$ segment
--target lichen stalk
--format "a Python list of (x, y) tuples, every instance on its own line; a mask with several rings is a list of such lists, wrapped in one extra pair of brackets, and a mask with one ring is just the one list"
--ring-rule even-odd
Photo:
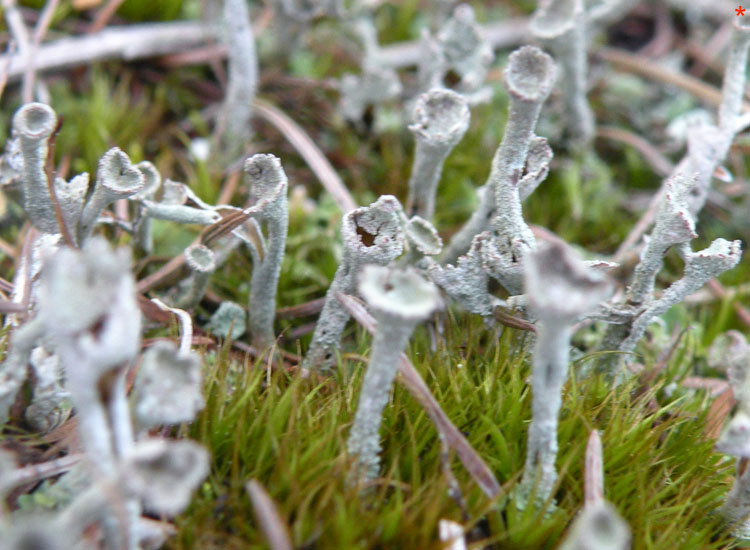
[(359, 291), (373, 311), (378, 321), (369, 364), (364, 378), (353, 425), (347, 444), (348, 453), (356, 459), (355, 476), (366, 481), (377, 478), (379, 467), (379, 430), (383, 413), (398, 367), (400, 356), (417, 324), (425, 319), (442, 304), (436, 287), (412, 268), (399, 269), (370, 265), (364, 268), (359, 283)]
[(529, 148), (534, 138), (534, 132), (543, 103), (549, 95), (555, 80), (556, 69), (552, 58), (534, 46), (525, 46), (512, 53), (504, 73), (504, 83), (510, 98), (509, 110), (504, 136), (492, 160), (491, 171), (487, 181), (487, 188), (477, 209), (465, 225), (454, 236), (443, 254), (442, 263), (455, 263), (456, 259), (468, 249), (474, 236), (488, 228), (491, 218), (495, 214), (498, 189), (518, 181), (524, 172)]
[(253, 32), (246, 0), (223, 0), (223, 19), (224, 41), (227, 45), (228, 59), (228, 78), (227, 89), (220, 119), (217, 124), (217, 134), (216, 138), (218, 165), (232, 164), (240, 158), (252, 133), (252, 104), (255, 97), (258, 81), (258, 62)]
[(270, 346), (274, 341), (273, 325), (275, 316), (275, 306), (277, 289), (288, 229), (287, 178), (278, 158), (272, 155), (257, 154), (248, 159), (245, 164), (245, 170), (251, 189), (251, 194), (257, 201), (256, 205), (247, 211), (259, 222), (265, 226), (266, 232), (265, 241), (266, 245), (262, 260), (254, 263), (251, 281), (250, 301), (248, 325), (254, 345), (259, 349), (264, 349)]
[(445, 160), (464, 135), (469, 126), (470, 114), (467, 102), (461, 95), (446, 89), (434, 89), (419, 96), (414, 112), (415, 123), (408, 127), (415, 136), (416, 148), (412, 172), (409, 182), (409, 189), (406, 209), (409, 216), (417, 215), (429, 221), (434, 217), (436, 193)]
[(20, 108), (13, 117), (13, 132), (20, 137), (20, 145), (23, 161), (23, 174), (22, 185), (24, 209), (35, 227), (46, 233), (55, 233), (59, 232), (54, 205), (49, 193), (47, 173), (45, 169), (47, 160), (48, 148), (48, 141), (57, 126), (57, 116), (52, 108), (42, 103), (29, 103)]
[(396, 198), (386, 194), (370, 205), (353, 210), (345, 215), (342, 220), (343, 256), (332, 282), (326, 294), (326, 301), (318, 319), (310, 346), (303, 362), (304, 368), (326, 371), (330, 369), (335, 359), (334, 355), (339, 346), (341, 335), (350, 317), (346, 310), (335, 297), (337, 292), (356, 295), (358, 278), (363, 265), (370, 264), (386, 266), (403, 253), (405, 240), (400, 221), (401, 206)]
[(366, 480), (377, 478), (380, 462), (379, 454), (381, 449), (379, 432), (383, 411), (388, 401), (393, 381), (398, 369), (398, 360), (410, 337), (416, 323), (408, 324), (400, 322), (397, 316), (381, 313), (375, 315), (378, 322), (378, 328), (374, 336), (369, 364), (363, 381), (353, 426), (347, 444), (347, 449), (350, 455), (357, 456), (357, 461)]
[(587, 58), (587, 18), (583, 0), (542, 0), (532, 19), (531, 28), (535, 36), (550, 45), (556, 60), (560, 65), (562, 74), (561, 87), (567, 128), (575, 145), (581, 147), (589, 144), (594, 135), (594, 115), (588, 102), (586, 85), (588, 69)]
[(527, 453), (522, 483), (532, 487), (535, 482), (537, 500), (546, 500), (551, 493), (557, 479), (555, 464), (558, 450), (557, 435), (558, 418), (562, 400), (561, 395), (562, 387), (567, 375), (569, 359), (569, 343), (572, 333), (572, 325), (562, 325), (552, 321), (541, 321), (537, 326), (537, 336), (535, 345), (532, 372), (532, 420), (529, 427)]
[(534, 492), (537, 503), (543, 503), (551, 496), (557, 477), (555, 466), (558, 448), (557, 439), (558, 416), (561, 404), (561, 390), (568, 373), (569, 349), (573, 326), (577, 319), (591, 311), (610, 295), (611, 285), (599, 272), (591, 269), (573, 254), (563, 242), (558, 242), (530, 252), (524, 262), (526, 294), (532, 314), (539, 320), (537, 331), (532, 370), (532, 419), (528, 433), (527, 454), (521, 489), (528, 495)]

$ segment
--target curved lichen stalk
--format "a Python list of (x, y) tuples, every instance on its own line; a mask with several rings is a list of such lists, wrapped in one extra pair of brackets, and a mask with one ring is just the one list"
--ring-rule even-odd
[(343, 257), (327, 293), (325, 304), (317, 322), (311, 343), (303, 363), (304, 368), (315, 369), (329, 369), (335, 360), (335, 353), (339, 346), (341, 335), (349, 319), (349, 314), (335, 297), (336, 293), (356, 294), (357, 286), (357, 278), (363, 266), (369, 264), (386, 266), (403, 253), (405, 239), (402, 229), (401, 206), (396, 198), (386, 194), (369, 206), (356, 209), (346, 214), (342, 221)]
[(20, 146), (23, 162), (22, 189), (24, 209), (34, 226), (44, 232), (51, 233), (59, 232), (54, 205), (49, 192), (47, 173), (45, 169), (47, 160), (48, 148), (48, 141), (57, 126), (57, 117), (53, 109), (44, 103), (29, 103), (20, 108), (13, 117), (13, 133), (20, 138)]
[(256, 250), (254, 254), (255, 260), (252, 271), (248, 323), (253, 345), (262, 350), (272, 345), (275, 339), (273, 328), (277, 288), (285, 247), (288, 228), (288, 216), (287, 195), (288, 181), (279, 159), (273, 155), (257, 154), (245, 161), (245, 170), (250, 188), (251, 197), (257, 201), (255, 205), (244, 211), (265, 227), (265, 250), (260, 253)]

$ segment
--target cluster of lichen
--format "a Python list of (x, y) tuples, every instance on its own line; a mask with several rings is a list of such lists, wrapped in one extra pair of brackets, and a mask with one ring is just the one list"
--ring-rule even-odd
[[(469, 128), (470, 111), (492, 95), (485, 81), (493, 56), (469, 5), (460, 5), (443, 19), (436, 34), (423, 33), (416, 90), (404, 91), (398, 74), (384, 59), (369, 7), (327, 4), (317, 13), (285, 1), (280, 12), (305, 25), (322, 13), (336, 16), (352, 28), (363, 43), (362, 73), (340, 79), (341, 113), (359, 125), (368, 106), (401, 98), (416, 142), (405, 207), (391, 194), (343, 214), (343, 253), (308, 348), (296, 372), (325, 382), (310, 389), (310, 399), (334, 383), (351, 394), (352, 381), (339, 353), (344, 330), (352, 315), (363, 324), (360, 298), (377, 321), (367, 368), (357, 398), (323, 400), (306, 428), (316, 431), (316, 418), (326, 418), (330, 436), (320, 438), (330, 462), (331, 490), (367, 502), (381, 478), (397, 482), (401, 460), (389, 442), (397, 437), (387, 419), (392, 387), (414, 328), (429, 319), (435, 356), (447, 361), (451, 318), (435, 312), (454, 305), (482, 318), (482, 347), (507, 355), (506, 365), (521, 366), (526, 352), (520, 338), (507, 338), (500, 346), (497, 320), (534, 332), (530, 409), (514, 410), (516, 426), (497, 431), (476, 402), (465, 411), (446, 404), (451, 395), (433, 389), (451, 421), (481, 422), (493, 450), (471, 435), (474, 456), (491, 464), (492, 488), (468, 477), (458, 484), (450, 467), (450, 453), (461, 452), (440, 427), (431, 444), (414, 431), (414, 413), (404, 414), (412, 447), (442, 445), (439, 469), (436, 451), (430, 466), (445, 475), (444, 488), (467, 517), (458, 535), (532, 546), (544, 542), (529, 530), (530, 518), (548, 512), (546, 538), (557, 538), (565, 522), (553, 505), (576, 507), (575, 498), (557, 493), (577, 457), (566, 450), (558, 461), (559, 439), (571, 445), (569, 413), (590, 414), (562, 394), (571, 366), (570, 343), (577, 327), (595, 322), (608, 327), (590, 350), (608, 351), (574, 383), (622, 397), (638, 387), (629, 375), (630, 355), (653, 322), (740, 260), (740, 243), (717, 238), (705, 250), (693, 251), (696, 217), (706, 201), (713, 175), (746, 122), (741, 113), (748, 45), (748, 28), (735, 26), (717, 124), (689, 129), (687, 154), (665, 181), (661, 205), (625, 294), (615, 294), (607, 273), (618, 265), (602, 260), (581, 261), (565, 242), (533, 230), (524, 218), (522, 204), (548, 176), (554, 147), (536, 134), (538, 120), (559, 77), (569, 152), (584, 159), (597, 125), (585, 94), (587, 37), (629, 2), (605, 2), (587, 11), (582, 0), (540, 2), (530, 28), (543, 47), (525, 46), (511, 53), (502, 75), (509, 102), (507, 122), (485, 186), (478, 190), (478, 208), (445, 247), (432, 221), (444, 165)], [(300, 419), (289, 411), (311, 406), (283, 404), (266, 394), (254, 408), (246, 408), (262, 379), (246, 373), (227, 373), (228, 357), (204, 365), (192, 346), (193, 324), (223, 338), (240, 339), (246, 322), (244, 307), (224, 301), (207, 323), (197, 315), (215, 272), (224, 266), (239, 243), (247, 244), (252, 261), (247, 324), (254, 352), (268, 368), (285, 366), (273, 320), (289, 230), (288, 180), (277, 157), (257, 154), (244, 163), (250, 200), (244, 208), (206, 203), (188, 186), (163, 178), (150, 162), (134, 163), (118, 148), (103, 155), (93, 184), (85, 173), (68, 181), (50, 177), (46, 160), (57, 117), (50, 107), (34, 102), (18, 109), (2, 165), (4, 181), (17, 188), (33, 229), (13, 281), (13, 294), (8, 303), (9, 347), (0, 371), (0, 419), (48, 433), (68, 420), (72, 403), (85, 458), (98, 474), (96, 481), (72, 481), (76, 495), (64, 512), (45, 518), (44, 540), (64, 546), (56, 533), (79, 539), (93, 523), (100, 528), (105, 546), (114, 548), (161, 544), (168, 530), (141, 516), (144, 510), (171, 516), (183, 509), (205, 474), (207, 456), (197, 445), (146, 437), (149, 429), (191, 422), (204, 405), (193, 434), (213, 451), (216, 477), (228, 476), (218, 457), (231, 458), (231, 478), (236, 485), (242, 463), (269, 464), (269, 448), (279, 444), (258, 434), (258, 417), (281, 423), (268, 429), (287, 436), (281, 447), (292, 457), (299, 451), (282, 424)], [(182, 284), (144, 305), (123, 251), (115, 252), (94, 232), (99, 225), (112, 225), (144, 253), (153, 252), (153, 220), (206, 226), (181, 256), (190, 273)], [(630, 520), (624, 499), (612, 497), (613, 505), (589, 501), (561, 548), (626, 548), (631, 537), (616, 510)], [(740, 407), (719, 443), (721, 450), (747, 460), (745, 379), (747, 344), (729, 372)], [(225, 103), (224, 121), (250, 120), (246, 104), (233, 116), (237, 94), (254, 93), (256, 75), (236, 53), (230, 60), (230, 83), (245, 77)], [(148, 322), (162, 322), (152, 308), (181, 323), (180, 346), (160, 341), (141, 351), (141, 308)], [(746, 536), (748, 479), (741, 474), (721, 510), (738, 536)], [(675, 248), (685, 264), (683, 276), (659, 294), (655, 283), (669, 250)], [(525, 391), (522, 377), (506, 372), (490, 393), (502, 402)], [(236, 127), (227, 134), (216, 133), (213, 153), (236, 157), (241, 136)], [(672, 468), (689, 473), (710, 465), (710, 445), (679, 465), (679, 457), (671, 457)], [(27, 542), (34, 524), (14, 521), (3, 525), (12, 549)], [(585, 424), (605, 431), (605, 449), (623, 435), (611, 414)], [(254, 471), (280, 499), (294, 488), (267, 471)], [(270, 377), (264, 383), (286, 387), (284, 399), (300, 399), (300, 375), (293, 381)], [(659, 433), (648, 404), (638, 401), (639, 428)], [(0, 490), (8, 491), (24, 478), (8, 459)], [(249, 38), (250, 25), (245, 21), (230, 32), (229, 44)], [(208, 483), (198, 498), (202, 507), (217, 499), (217, 484)], [(704, 536), (718, 523), (709, 519), (695, 533), (675, 535), (685, 541)], [(295, 540), (313, 535), (309, 525), (295, 522)], [(225, 14), (246, 17), (238, 2), (227, 1)], [(687, 490), (716, 508), (716, 493)], [(419, 456), (406, 460), (419, 488)], [(526, 449), (525, 465), (500, 464)], [(679, 422), (657, 406), (655, 410), (680, 434)], [(303, 475), (276, 450), (277, 465)], [(509, 492), (494, 478), (509, 479), (522, 474)], [(478, 391), (494, 379), (486, 373), (474, 382)], [(227, 432), (245, 430), (242, 449)], [(486, 517), (490, 526), (480, 528), (467, 518)], [(355, 537), (342, 545), (370, 539), (354, 528)], [(128, 205), (113, 214), (108, 207), (124, 199)], [(478, 483), (491, 504), (479, 505)], [(193, 527), (186, 525), (180, 543), (187, 544)], [(201, 392), (201, 371), (208, 374), (208, 390)], [(631, 521), (635, 541), (645, 529)], [(128, 376), (136, 374), (128, 403)], [(357, 411), (338, 417), (342, 405)], [(241, 55), (256, 55), (251, 42)], [(448, 372), (449, 385), (462, 377)], [(448, 76), (459, 81), (447, 90)]]

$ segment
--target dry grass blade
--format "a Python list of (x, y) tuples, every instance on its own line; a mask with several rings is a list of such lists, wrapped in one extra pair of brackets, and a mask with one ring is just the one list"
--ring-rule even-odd
[(493, 309), (493, 317), (500, 323), (505, 326), (536, 333), (536, 329), (535, 325), (525, 320), (504, 311), (502, 307), (498, 306)]
[(55, 191), (54, 159), (56, 139), (62, 125), (63, 120), (60, 116), (57, 126), (51, 136), (48, 143), (47, 157), (45, 167), (48, 191), (52, 202), (55, 213), (55, 217), (63, 239), (68, 246), (75, 247), (75, 243), (65, 221), (60, 204)]
[(674, 164), (653, 145), (648, 141), (642, 137), (628, 130), (611, 126), (599, 125), (596, 130), (597, 137), (602, 137), (624, 143), (636, 149), (644, 158), (655, 172), (661, 176), (666, 176), (670, 174), (674, 168)]
[(60, 474), (69, 470), (84, 458), (83, 454), (78, 453), (72, 454), (46, 462), (29, 465), (10, 472), (3, 482), (6, 489), (12, 487), (35, 482)]
[(321, 312), (327, 298), (324, 297), (301, 304), (277, 309), (276, 314), (277, 319), (287, 319), (310, 316)]
[(202, 244), (209, 246), (218, 239), (227, 235), (232, 231), (247, 221), (252, 216), (244, 211), (232, 210), (228, 212), (218, 211), (223, 218), (214, 224), (209, 226), (201, 232), (199, 239)]
[[(423, 407), (448, 445), (455, 450), (461, 462), (484, 493), (491, 498), (496, 498), (501, 492), (501, 488), (491, 470), (447, 416), (416, 369), (406, 356), (402, 353), (399, 365), (400, 380), (407, 389)], [(353, 318), (372, 334), (376, 328), (376, 321), (360, 302), (352, 296), (337, 292), (336, 297)]]
[(250, 497), (256, 517), (269, 543), (271, 550), (292, 550), (293, 546), (290, 539), (287, 529), (282, 520), (276, 505), (259, 482), (253, 479), (248, 482), (245, 487)]
[(137, 292), (140, 294), (147, 292), (160, 284), (178, 270), (185, 264), (185, 259), (184, 254), (181, 253), (172, 259), (156, 271), (138, 282), (136, 286)]
[[(679, 73), (669, 71), (642, 56), (626, 52), (622, 50), (609, 48), (603, 48), (597, 51), (596, 55), (606, 61), (625, 71), (635, 73), (660, 82), (678, 87), (692, 94), (699, 99), (716, 107), (721, 104), (722, 95), (721, 90), (698, 79)], [(743, 102), (742, 110), (746, 111), (750, 110), (750, 104)]]
[(265, 120), (275, 126), (297, 150), (324, 187), (333, 197), (344, 214), (354, 209), (358, 206), (349, 191), (328, 160), (308, 134), (288, 116), (278, 108), (263, 100), (256, 98), (254, 102), (254, 111)]
[(707, 415), (706, 422), (703, 432), (708, 439), (715, 440), (718, 438), (726, 421), (730, 414), (736, 402), (731, 388), (727, 388), (714, 400), (710, 407)]
[(604, 489), (602, 449), (601, 439), (597, 430), (592, 430), (588, 440), (585, 455), (584, 486), (584, 501), (586, 506), (591, 506), (600, 503), (604, 498)]

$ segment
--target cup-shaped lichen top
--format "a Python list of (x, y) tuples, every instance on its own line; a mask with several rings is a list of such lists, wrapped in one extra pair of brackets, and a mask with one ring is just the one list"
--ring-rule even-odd
[(115, 146), (101, 157), (98, 166), (97, 178), (94, 190), (83, 208), (78, 231), (78, 242), (84, 242), (94, 229), (98, 218), (107, 206), (117, 200), (130, 197), (144, 190), (145, 178), (144, 173), (132, 164), (127, 154)]
[(132, 164), (127, 154), (117, 147), (106, 152), (100, 160), (98, 167), (98, 179), (103, 189), (107, 191), (108, 203), (117, 199), (129, 197), (143, 190), (145, 183), (145, 177), (141, 170)]
[(713, 241), (709, 247), (700, 251), (689, 254), (686, 259), (685, 274), (685, 278), (705, 282), (734, 267), (739, 262), (741, 255), (741, 244), (739, 240), (732, 241), (728, 241), (722, 238), (718, 238)]
[(254, 208), (261, 212), (266, 204), (275, 200), (282, 194), (286, 195), (287, 179), (281, 166), (280, 160), (276, 156), (268, 154), (256, 154), (246, 160), (244, 167), (250, 187), (250, 191), (251, 197), (257, 201)]
[(570, 322), (593, 309), (610, 295), (612, 288), (610, 281), (600, 272), (591, 269), (563, 243), (556, 243), (535, 249), (524, 257), (525, 283), (525, 291), (528, 301), (538, 318), (546, 320), (559, 320), (563, 322)]
[(187, 248), (184, 252), (186, 262), (191, 270), (198, 273), (207, 274), (212, 273), (216, 268), (215, 253), (209, 248), (200, 244), (194, 244)]
[(508, 64), (504, 72), (504, 79), (506, 88), (511, 95), (522, 100), (532, 102), (542, 102), (549, 94), (554, 84), (556, 77), (556, 69), (554, 61), (550, 56), (535, 46), (525, 46), (511, 53)]
[(390, 195), (384, 195), (371, 205), (356, 209), (344, 216), (342, 223), (342, 233), (345, 243), (345, 252), (353, 265), (358, 264), (372, 263), (387, 264), (403, 252), (404, 239), (399, 216), (401, 206), (397, 199)]
[(369, 265), (364, 267), (360, 278), (359, 289), (361, 295), (375, 311), (397, 318), (407, 323), (417, 323), (425, 319), (434, 311), (442, 306), (442, 301), (437, 287), (412, 268), (402, 269), (395, 269), (382, 266)]
[(431, 256), (439, 254), (442, 249), (443, 243), (435, 227), (428, 221), (418, 216), (413, 216), (407, 223), (405, 229), (405, 233), (411, 247), (412, 245), (420, 254)]
[(584, 8), (582, 0), (541, 0), (531, 20), (530, 24), (533, 34), (539, 38), (548, 40), (556, 38), (561, 36), (572, 29), (575, 25), (578, 16), (583, 12)]
[(631, 535), (628, 525), (611, 505), (604, 501), (594, 506), (586, 507), (575, 520), (559, 550), (626, 550), (630, 548)]
[(150, 161), (142, 161), (134, 166), (142, 173), (144, 185), (142, 189), (134, 195), (134, 199), (144, 199), (153, 200), (162, 184), (161, 175), (155, 166)]
[(57, 117), (53, 109), (47, 105), (42, 103), (30, 103), (21, 107), (14, 116), (13, 121), (13, 128), (15, 132), (23, 138), (34, 140), (43, 140), (49, 138), (57, 126)]
[(470, 113), (467, 101), (463, 96), (447, 89), (437, 88), (419, 96), (414, 111), (414, 123), (408, 127), (414, 133), (416, 138), (423, 141), (432, 146), (453, 148), (462, 138), (468, 128), (470, 120)]
[(122, 468), (121, 485), (126, 491), (142, 499), (147, 509), (154, 512), (170, 516), (175, 515), (185, 509), (190, 502), (192, 493), (208, 473), (209, 463), (208, 452), (195, 442), (187, 440), (171, 440), (153, 438), (139, 442), (129, 456)]
[(201, 366), (199, 356), (192, 352), (181, 354), (175, 344), (169, 341), (159, 341), (144, 353), (135, 381), (134, 390), (135, 397), (134, 412), (141, 426), (146, 428), (192, 421), (197, 413), (204, 405), (201, 389)]

